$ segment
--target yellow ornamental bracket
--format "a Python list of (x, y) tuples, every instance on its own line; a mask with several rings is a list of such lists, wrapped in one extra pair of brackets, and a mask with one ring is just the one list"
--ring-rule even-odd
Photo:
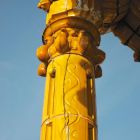
[[(98, 48), (100, 41), (100, 34), (97, 28), (94, 23), (95, 22), (95, 18), (92, 13), (94, 4), (92, 1), (70, 0), (60, 0), (56, 1), (50, 0), (41, 0), (38, 5), (38, 7), (48, 12), (47, 17), (47, 24), (42, 37), (43, 45), (37, 49), (36, 55), (42, 63), (39, 66), (38, 70), (38, 74), (47, 78), (45, 90), (44, 103), (42, 118), (41, 133), (40, 140), (97, 140), (97, 132), (96, 109), (95, 81), (95, 78), (101, 77), (102, 73), (100, 65), (105, 58), (105, 53)], [(96, 22), (101, 23), (100, 18), (96, 18)]]

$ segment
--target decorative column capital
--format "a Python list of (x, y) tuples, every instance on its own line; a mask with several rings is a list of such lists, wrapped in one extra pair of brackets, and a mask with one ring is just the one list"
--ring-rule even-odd
[(39, 47), (37, 50), (37, 56), (39, 60), (43, 62), (39, 67), (38, 72), (38, 74), (42, 76), (46, 76), (46, 70), (49, 62), (56, 57), (60, 55), (68, 54), (75, 54), (80, 55), (88, 59), (93, 65), (95, 69), (95, 76), (97, 77), (101, 77), (102, 73), (99, 64), (101, 64), (105, 58), (105, 53), (99, 49), (98, 48), (98, 47), (100, 43), (100, 34), (96, 25), (95, 22), (99, 22), (100, 20), (93, 14), (94, 10), (95, 3), (90, 1), (90, 0), (83, 1), (77, 0), (60, 0), (56, 1), (50, 0), (41, 0), (38, 5), (38, 7), (46, 11), (48, 11), (47, 18), (47, 25), (42, 36), (42, 38), (43, 46)]

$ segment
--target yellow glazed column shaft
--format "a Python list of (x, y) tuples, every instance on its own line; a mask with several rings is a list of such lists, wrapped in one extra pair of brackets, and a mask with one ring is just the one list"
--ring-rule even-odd
[[(95, 77), (99, 77), (100, 70), (98, 64), (102, 62), (104, 58), (104, 53), (96, 47), (94, 45), (96, 44), (91, 34), (86, 31), (81, 29), (71, 28), (62, 28), (49, 36), (51, 30), (47, 29), (44, 34), (44, 39), (46, 44), (37, 49), (37, 54), (38, 58), (43, 62), (39, 67), (38, 71), (39, 75), (47, 75), (46, 87), (45, 91), (43, 112), (41, 130), (41, 140), (97, 140), (96, 110), (96, 106), (95, 89), (94, 83)], [(50, 28), (53, 29), (53, 26)]]
[(95, 96), (94, 83), (94, 73), (93, 75), (94, 70), (93, 66), (87, 59), (82, 56), (74, 54), (64, 54), (53, 59), (50, 63), (47, 69), (47, 78), (45, 94), (44, 101), (43, 116), (42, 121), (43, 119), (41, 130), (41, 140), (97, 140), (96, 118)]

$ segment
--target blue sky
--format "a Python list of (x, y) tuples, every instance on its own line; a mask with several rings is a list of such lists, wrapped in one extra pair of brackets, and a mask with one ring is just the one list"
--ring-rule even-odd
[[(42, 45), (41, 39), (41, 35), (45, 25), (45, 20), (46, 16), (44, 12), (36, 8), (38, 0), (6, 0), (2, 0), (0, 6), (0, 113), (0, 140), (39, 140), (41, 119), (44, 91), (45, 79), (37, 76), (37, 69), (39, 62), (35, 56), (35, 52), (38, 46)], [(102, 40), (100, 48), (106, 52), (106, 59), (102, 65), (103, 71), (103, 77), (96, 80), (97, 107), (98, 117), (99, 136), (99, 140), (136, 140), (140, 139), (139, 133), (140, 129), (140, 110), (139, 108), (140, 104), (139, 99), (140, 101), (140, 63), (135, 63), (132, 56), (133, 54), (131, 50), (125, 46), (121, 45), (120, 40), (110, 33), (106, 35), (102, 36)]]

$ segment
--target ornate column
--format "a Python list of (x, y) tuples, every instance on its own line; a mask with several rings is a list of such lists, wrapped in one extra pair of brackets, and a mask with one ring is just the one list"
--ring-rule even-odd
[(41, 8), (49, 12), (47, 15), (47, 25), (42, 37), (43, 45), (37, 49), (37, 56), (42, 63), (39, 65), (38, 72), (40, 76), (47, 76), (44, 100), (43, 114), (42, 116), (41, 135), (40, 140), (97, 140), (97, 131), (96, 108), (95, 82), (95, 78), (102, 76), (101, 69), (99, 65), (103, 61), (105, 57), (105, 53), (98, 48), (100, 41), (100, 34), (94, 24), (94, 22), (99, 22), (97, 17), (93, 16), (93, 1), (83, 0), (60, 0), (56, 1), (50, 0), (43, 0), (37, 5)]

